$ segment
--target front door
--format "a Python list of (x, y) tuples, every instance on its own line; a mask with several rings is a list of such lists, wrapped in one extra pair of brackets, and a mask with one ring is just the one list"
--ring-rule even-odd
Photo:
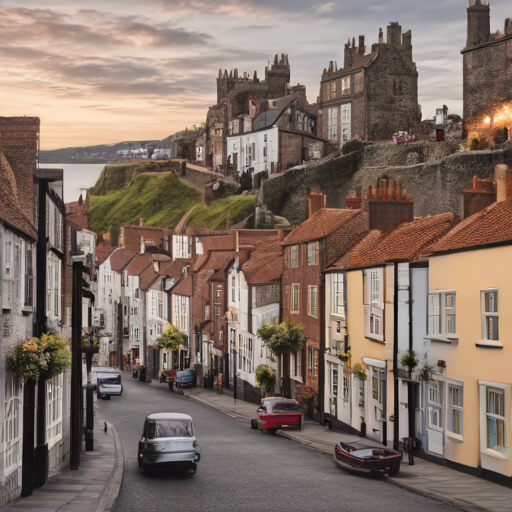
[(367, 435), (381, 442), (384, 442), (383, 433), (383, 424), (385, 420), (385, 413), (384, 408), (386, 388), (385, 387), (385, 369), (374, 367), (369, 367), (370, 371), (370, 383), (371, 387), (370, 394), (370, 398), (368, 401), (369, 411), (368, 409), (367, 431)]
[(444, 384), (442, 381), (432, 380), (426, 385), (427, 394), (426, 392), (427, 441), (427, 450), (429, 454), (436, 456), (443, 457), (444, 451), (444, 436), (443, 413), (443, 388)]

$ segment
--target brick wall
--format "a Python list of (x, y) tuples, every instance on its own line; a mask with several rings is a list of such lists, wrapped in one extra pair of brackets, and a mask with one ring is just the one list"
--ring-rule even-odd
[(253, 307), (256, 308), (271, 304), (276, 303), (280, 301), (280, 284), (273, 284), (271, 285), (255, 286), (255, 302)]

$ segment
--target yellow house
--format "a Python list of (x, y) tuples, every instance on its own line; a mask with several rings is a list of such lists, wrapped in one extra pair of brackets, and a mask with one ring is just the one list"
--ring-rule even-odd
[(474, 473), (484, 477), (508, 480), (512, 475), (512, 427), (511, 420), (512, 348), (512, 223), (511, 176), (508, 170), (507, 183), (498, 183), (498, 201), (461, 222), (431, 249), (429, 259), (429, 290), (427, 314), (428, 331), (425, 341), (429, 362), (436, 369), (431, 381), (426, 384), (424, 400), (420, 408), (425, 413), (423, 450), (430, 455), (437, 457), (449, 466), (470, 468)]

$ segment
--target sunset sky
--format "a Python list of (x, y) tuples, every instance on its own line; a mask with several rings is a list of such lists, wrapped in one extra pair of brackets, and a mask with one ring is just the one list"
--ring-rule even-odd
[[(462, 58), (460, 54), (466, 39), (466, 0), (362, 0), (356, 1), (278, 0), (40, 0), (0, 0), (1, 59), (0, 116), (40, 116), (42, 125), (41, 144), (43, 149), (117, 142), (125, 140), (160, 139), (179, 130), (205, 121), (207, 108), (216, 101), (216, 79), (219, 68), (255, 72), (263, 79), (265, 66), (275, 53), (288, 53), (291, 66), (292, 84), (305, 83), (310, 103), (316, 101), (321, 73), (331, 59), (343, 66), (343, 44), (350, 38), (365, 34), (368, 51), (377, 40), (379, 28), (385, 30), (389, 21), (399, 21), (404, 31), (412, 29), (413, 56), (419, 70), (419, 96), (424, 118), (432, 116), (436, 107), (446, 103), (452, 112), (462, 113)], [(512, 16), (511, 0), (491, 0), (491, 30), (503, 30), (504, 19)]]

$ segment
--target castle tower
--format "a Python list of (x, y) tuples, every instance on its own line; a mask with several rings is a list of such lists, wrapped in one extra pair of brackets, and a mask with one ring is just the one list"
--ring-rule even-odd
[(387, 44), (390, 46), (400, 46), (402, 43), (402, 27), (396, 22), (391, 22), (387, 28)]
[(280, 59), (276, 53), (274, 61), (270, 69), (266, 70), (266, 78), (268, 85), (268, 95), (269, 99), (279, 98), (288, 95), (287, 87), (290, 82), (290, 67), (287, 54), (281, 54)]
[(467, 10), (468, 21), (467, 24), (467, 40), (466, 47), (468, 48), (490, 40), (490, 11), (489, 0), (469, 0), (469, 6)]

